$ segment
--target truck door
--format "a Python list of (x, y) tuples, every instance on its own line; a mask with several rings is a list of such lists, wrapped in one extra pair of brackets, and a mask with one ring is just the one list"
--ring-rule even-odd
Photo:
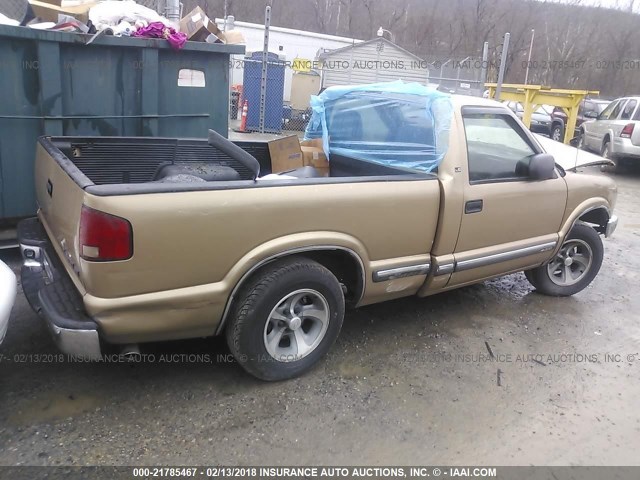
[(532, 155), (543, 152), (529, 133), (522, 128), (509, 112), (499, 107), (486, 107), (471, 106), (461, 108), (467, 145), (467, 177), (463, 192), (463, 214), (457, 242), (454, 250), (455, 268), (447, 287), (469, 283), (482, 279), (538, 265), (549, 258), (558, 241), (558, 236), (567, 200), (567, 188), (564, 180), (557, 171), (555, 178), (541, 181), (532, 180), (528, 176), (528, 162)]

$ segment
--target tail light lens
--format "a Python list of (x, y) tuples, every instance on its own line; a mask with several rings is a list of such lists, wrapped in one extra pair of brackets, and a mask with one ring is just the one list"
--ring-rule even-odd
[(131, 224), (125, 219), (93, 209), (84, 205), (81, 212), (79, 241), (80, 245), (80, 255), (83, 259), (96, 262), (127, 260), (133, 256), (133, 237)]
[(632, 136), (634, 129), (635, 124), (633, 123), (628, 123), (622, 130), (620, 134), (621, 139), (622, 138), (629, 138)]

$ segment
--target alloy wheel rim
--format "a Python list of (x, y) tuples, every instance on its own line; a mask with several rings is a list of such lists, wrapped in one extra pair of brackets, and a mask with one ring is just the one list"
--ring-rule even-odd
[(565, 242), (556, 256), (547, 266), (548, 274), (552, 282), (560, 286), (570, 286), (575, 284), (582, 280), (589, 271), (592, 265), (593, 253), (591, 248), (585, 241), (578, 239), (572, 239)]
[(311, 289), (301, 289), (290, 293), (277, 302), (276, 306), (271, 311), (265, 325), (263, 339), (266, 350), (273, 359), (282, 362), (291, 362), (300, 360), (313, 352), (321, 342), (325, 336), (329, 325), (330, 311), (326, 298), (318, 291)]

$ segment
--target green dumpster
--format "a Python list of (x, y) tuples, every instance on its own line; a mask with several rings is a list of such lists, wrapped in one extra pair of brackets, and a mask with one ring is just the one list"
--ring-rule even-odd
[(33, 181), (33, 170), (36, 140), (39, 135), (94, 136), (206, 137), (209, 128), (225, 136), (228, 132), (229, 81), (229, 55), (244, 53), (244, 46), (187, 42), (183, 49), (174, 52), (165, 40), (103, 36), (86, 45), (91, 36), (0, 25), (0, 222), (5, 223), (34, 213), (36, 209)]

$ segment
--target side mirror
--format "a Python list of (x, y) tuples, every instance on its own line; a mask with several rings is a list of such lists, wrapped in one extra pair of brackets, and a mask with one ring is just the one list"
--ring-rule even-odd
[(529, 178), (539, 181), (551, 179), (555, 177), (555, 160), (553, 156), (545, 153), (542, 153), (531, 156), (529, 164)]
[(594, 119), (598, 118), (598, 113), (594, 111), (588, 111), (584, 113), (584, 117), (587, 118)]

